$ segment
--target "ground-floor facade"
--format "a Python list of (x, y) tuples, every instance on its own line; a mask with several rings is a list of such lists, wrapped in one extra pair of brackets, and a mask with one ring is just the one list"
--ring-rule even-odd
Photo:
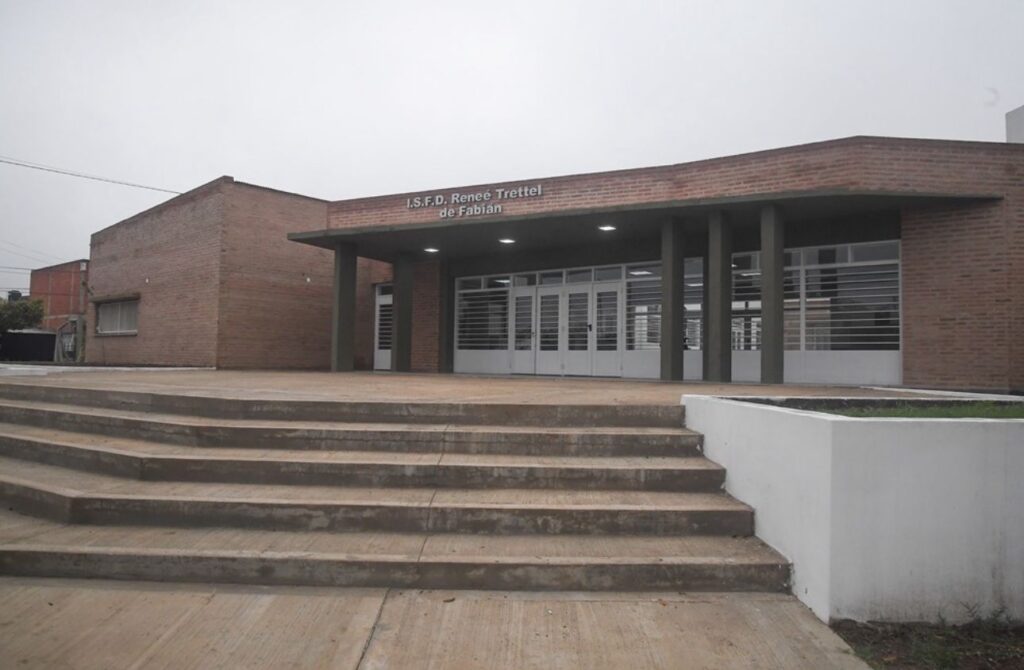
[[(290, 239), (336, 250), (333, 367), (339, 370), (358, 368), (492, 374), (590, 376), (681, 380), (898, 385), (1004, 390), (1024, 389), (1024, 350), (1016, 308), (1024, 305), (1015, 282), (1024, 275), (1021, 179), (1014, 178), (1024, 154), (1013, 145), (855, 138), (847, 140), (669, 167), (461, 188), (331, 203), (327, 229), (294, 233)], [(362, 255), (389, 266), (372, 286), (359, 285), (352, 273)], [(372, 301), (371, 320), (356, 317), (348, 294)], [(373, 343), (369, 355), (354, 342)]]
[(87, 362), (101, 364), (196, 365), (230, 368), (377, 370), (682, 380), (889, 385), (1004, 391), (1024, 391), (1024, 387), (1024, 146), (1011, 144), (858, 137), (690, 163), (330, 202), (220, 179), (94, 235), (90, 263)]

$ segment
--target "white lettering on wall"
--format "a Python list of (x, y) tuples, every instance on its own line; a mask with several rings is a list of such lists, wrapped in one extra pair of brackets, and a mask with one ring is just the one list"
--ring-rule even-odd
[(407, 209), (437, 208), (440, 218), (444, 219), (503, 214), (503, 201), (543, 197), (543, 184), (512, 187), (500, 187), (467, 193), (453, 191), (449, 194), (437, 193), (407, 197)]

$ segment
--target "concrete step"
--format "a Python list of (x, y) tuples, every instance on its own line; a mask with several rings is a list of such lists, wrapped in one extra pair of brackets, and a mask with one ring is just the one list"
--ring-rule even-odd
[(460, 589), (565, 590), (786, 591), (790, 573), (787, 560), (754, 538), (693, 536), (681, 537), (610, 536), (472, 536), (451, 534), (294, 532), (229, 529), (177, 529), (131, 526), (69, 526), (0, 511), (0, 574), (28, 576), (158, 580), (162, 581)]
[(399, 486), (459, 488), (563, 488), (627, 490), (718, 491), (724, 482), (724, 469), (702, 457), (605, 457), (485, 455), (408, 452), (275, 450), (269, 449), (198, 448), (0, 423), (0, 455), (69, 468), (145, 480), (310, 485)]
[(17, 401), (48, 402), (107, 409), (140, 411), (231, 419), (380, 423), (532, 426), (541, 427), (653, 427), (676, 428), (683, 426), (684, 408), (680, 405), (638, 405), (616, 404), (613, 399), (606, 405), (413, 402), (348, 402), (247, 399), (66, 387), (4, 381), (0, 385), (0, 398)]
[(340, 421), (283, 421), (226, 419), (85, 407), (57, 403), (0, 400), (0, 422), (189, 446), (329, 450), (360, 450), (585, 456), (694, 456), (700, 453), (701, 435), (683, 428), (622, 427), (548, 428), (525, 426), (448, 425), (440, 424), (359, 423)]
[(751, 535), (753, 528), (753, 510), (723, 493), (506, 489), (377, 488), (152, 482), (132, 480), (0, 457), (0, 498), (11, 509), (64, 522), (91, 524), (160, 525), (187, 527), (232, 527), (295, 530), (372, 531), (515, 534)]

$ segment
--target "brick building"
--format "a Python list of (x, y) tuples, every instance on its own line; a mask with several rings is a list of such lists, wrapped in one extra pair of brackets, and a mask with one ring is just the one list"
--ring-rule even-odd
[[(224, 176), (94, 234), (91, 241), (90, 324), (86, 353), (87, 363), (305, 369), (326, 367), (330, 357), (331, 253), (286, 241), (289, 231), (324, 226), (327, 203), (321, 200), (245, 184)], [(359, 272), (369, 287), (375, 276), (365, 269)], [(362, 261), (361, 268), (372, 267), (371, 261)]]
[(328, 202), (237, 183), (226, 177), (93, 235), (91, 297), (102, 313), (87, 354), (92, 362), (126, 362), (274, 368), (363, 368), (505, 374), (562, 374), (687, 379), (897, 384), (955, 389), (1024, 390), (1024, 159), (1024, 146), (994, 143), (857, 137), (683, 164)]
[(29, 298), (43, 302), (44, 314), (40, 329), (54, 332), (74, 318), (84, 315), (87, 307), (87, 294), (88, 260), (81, 259), (32, 270), (30, 274)]

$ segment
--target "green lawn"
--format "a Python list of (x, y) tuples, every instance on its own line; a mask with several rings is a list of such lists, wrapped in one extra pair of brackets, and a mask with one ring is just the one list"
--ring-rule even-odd
[(852, 417), (877, 418), (893, 417), (898, 418), (978, 418), (1001, 419), (1024, 419), (1024, 402), (1012, 403), (999, 403), (987, 402), (954, 403), (935, 405), (868, 406), (833, 409), (827, 410), (833, 413)]

